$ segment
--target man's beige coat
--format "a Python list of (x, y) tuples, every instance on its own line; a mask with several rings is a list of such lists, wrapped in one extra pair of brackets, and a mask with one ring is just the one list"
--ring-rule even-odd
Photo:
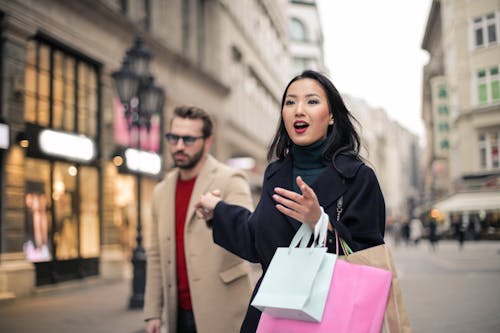
[[(196, 180), (188, 208), (184, 233), (185, 253), (192, 304), (198, 333), (234, 333), (239, 332), (254, 286), (251, 267), (247, 262), (221, 248), (213, 242), (212, 229), (208, 227), (205, 221), (196, 217), (194, 206), (202, 194), (216, 189), (220, 189), (223, 200), (227, 202), (253, 208), (249, 185), (243, 173), (230, 168), (209, 155)], [(153, 213), (150, 245), (147, 249), (147, 272), (144, 310), (146, 319), (153, 318), (164, 318), (167, 333), (176, 333), (177, 301), (175, 230), (175, 191), (179, 170), (175, 169), (166, 175), (165, 179), (155, 187), (152, 206)]]

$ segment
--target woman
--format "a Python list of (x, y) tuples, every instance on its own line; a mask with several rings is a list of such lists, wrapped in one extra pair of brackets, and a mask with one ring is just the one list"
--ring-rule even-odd
[[(382, 244), (385, 227), (385, 204), (377, 179), (373, 171), (363, 163), (359, 155), (360, 139), (353, 125), (353, 117), (347, 109), (339, 93), (329, 79), (318, 72), (307, 70), (290, 81), (283, 95), (280, 122), (268, 153), (268, 160), (276, 159), (266, 168), (260, 201), (253, 213), (242, 207), (227, 204), (214, 193), (207, 193), (202, 196), (197, 206), (197, 214), (212, 222), (214, 242), (249, 261), (262, 264), (264, 275), (277, 248), (289, 246), (291, 240), (302, 223), (306, 223), (313, 227), (321, 217), (321, 205), (330, 220), (327, 244), (329, 252), (335, 252), (334, 228), (354, 251)], [(250, 305), (240, 332), (255, 332), (260, 318), (260, 311)], [(342, 198), (341, 221), (337, 223), (337, 203)], [(258, 290), (259, 282), (254, 291)]]

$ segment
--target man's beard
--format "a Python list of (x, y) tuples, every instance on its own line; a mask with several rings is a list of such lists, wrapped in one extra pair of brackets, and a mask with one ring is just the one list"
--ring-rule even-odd
[(197, 166), (203, 156), (203, 149), (201, 149), (185, 162), (185, 164), (178, 164), (175, 159), (175, 157), (173, 157), (175, 166), (181, 169), (186, 170), (190, 170)]

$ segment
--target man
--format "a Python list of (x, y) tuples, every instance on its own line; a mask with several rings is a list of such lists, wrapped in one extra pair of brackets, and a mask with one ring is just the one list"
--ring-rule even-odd
[(147, 333), (160, 333), (160, 319), (164, 316), (166, 333), (233, 333), (239, 331), (254, 286), (251, 267), (247, 262), (231, 254), (213, 242), (212, 231), (206, 221), (196, 216), (194, 206), (204, 192), (218, 190), (225, 201), (251, 208), (253, 207), (249, 186), (244, 175), (219, 162), (208, 153), (213, 141), (212, 131), (213, 125), (210, 116), (202, 109), (195, 107), (179, 107), (174, 110), (174, 116), (170, 123), (170, 131), (166, 136), (176, 168), (169, 172), (163, 181), (154, 188), (152, 207), (153, 215), (151, 230), (151, 243), (147, 250), (147, 274), (144, 311), (147, 324)]

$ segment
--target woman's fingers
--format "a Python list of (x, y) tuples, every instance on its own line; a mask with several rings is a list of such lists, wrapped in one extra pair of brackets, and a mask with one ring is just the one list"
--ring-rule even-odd
[(274, 194), (273, 197), (274, 200), (278, 203), (294, 211), (300, 211), (302, 206), (303, 205), (301, 205), (295, 201), (291, 200), (277, 194)]
[(301, 215), (291, 209), (288, 208), (280, 204), (278, 204), (274, 206), (282, 213), (290, 217), (302, 222), (301, 217)]
[(316, 197), (314, 190), (304, 182), (302, 178), (299, 175), (296, 179), (297, 184), (302, 193), (302, 196), (306, 199), (315, 199)]
[(291, 191), (278, 187), (277, 187), (274, 189), (276, 193), (283, 197), (284, 197), (293, 201), (298, 201), (300, 200), (302, 196), (299, 194), (293, 191)]
[(302, 193), (301, 194), (278, 187), (275, 188), (275, 193), (272, 198), (277, 202), (276, 208), (284, 214), (302, 222), (313, 225), (318, 220), (321, 213), (317, 197), (313, 189), (304, 182), (302, 178), (299, 175), (296, 179), (297, 184)]

